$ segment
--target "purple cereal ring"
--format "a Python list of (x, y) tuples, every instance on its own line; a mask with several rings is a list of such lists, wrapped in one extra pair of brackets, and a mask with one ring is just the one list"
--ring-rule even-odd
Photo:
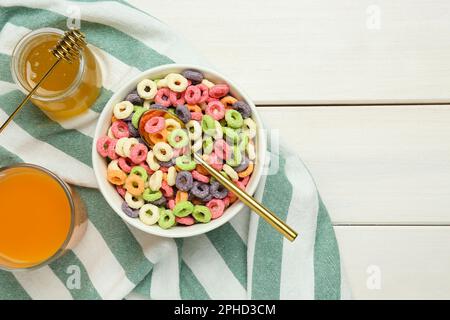
[(178, 105), (176, 108), (175, 112), (179, 119), (185, 123), (189, 122), (191, 119), (191, 114), (187, 107), (184, 105)]
[(211, 193), (209, 193), (206, 197), (201, 200), (206, 203), (213, 199), (213, 197)]
[(250, 162), (248, 158), (244, 156), (243, 155), (241, 163), (237, 166), (233, 168), (236, 172), (241, 172), (247, 169), (249, 165)]
[(125, 100), (130, 102), (134, 105), (141, 106), (143, 105), (144, 100), (138, 95), (137, 90), (133, 90), (126, 96)]
[(160, 105), (165, 107), (169, 107), (171, 105), (170, 98), (170, 90), (167, 88), (162, 88), (158, 90), (156, 95), (155, 98), (155, 102)]
[(213, 98), (221, 98), (228, 94), (229, 92), (229, 86), (226, 84), (218, 84), (209, 89), (209, 96)]
[(192, 174), (188, 171), (179, 171), (176, 177), (176, 182), (175, 184), (177, 188), (178, 189), (182, 191), (188, 191), (192, 188), (193, 184), (193, 179)]
[(205, 197), (209, 195), (209, 186), (208, 184), (197, 181), (194, 181), (191, 190), (190, 188), (190, 193), (196, 197), (200, 199), (204, 199)]
[(137, 144), (133, 146), (130, 151), (130, 158), (133, 163), (138, 164), (145, 161), (147, 156), (148, 151), (147, 147), (143, 144)]
[(132, 218), (137, 218), (139, 215), (139, 210), (134, 210), (128, 206), (126, 202), (123, 202), (121, 208), (124, 213), (128, 216)]
[(167, 167), (175, 166), (176, 162), (176, 160), (177, 159), (173, 158), (168, 161), (163, 161), (157, 160), (158, 164), (162, 167), (169, 168)]
[(167, 204), (167, 200), (164, 196), (160, 196), (162, 197), (154, 201), (149, 202), (154, 205), (159, 207), (161, 206), (165, 206)]
[(220, 199), (224, 199), (228, 194), (228, 190), (224, 187), (218, 182), (216, 181), (214, 181), (210, 183), (210, 194), (215, 198)]
[(189, 104), (193, 105), (199, 103), (201, 98), (201, 90), (196, 86), (189, 86), (185, 91), (184, 95), (185, 101)]
[(120, 139), (120, 138), (129, 137), (129, 132), (127, 123), (121, 120), (116, 120), (111, 126), (111, 131), (115, 138)]
[(232, 106), (232, 108), (239, 112), (242, 116), (244, 119), (250, 117), (252, 113), (251, 107), (246, 103), (243, 101), (236, 101)]
[(163, 110), (167, 110), (167, 107), (163, 106), (164, 105), (156, 104), (157, 103), (150, 105), (150, 109)]
[(182, 73), (183, 77), (184, 77), (187, 79), (192, 81), (193, 82), (200, 83), (204, 78), (203, 74), (200, 72), (195, 70), (189, 69), (191, 70), (184, 70)]
[(132, 122), (128, 122), (128, 128), (130, 137), (138, 137), (140, 136), (138, 130), (133, 126)]

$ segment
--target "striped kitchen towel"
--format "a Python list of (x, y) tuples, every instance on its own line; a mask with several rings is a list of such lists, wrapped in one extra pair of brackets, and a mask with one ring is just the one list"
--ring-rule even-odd
[(73, 185), (85, 202), (89, 213), (89, 223), (86, 235), (78, 246), (56, 261), (38, 270), (12, 273), (0, 270), (0, 299), (117, 299), (142, 297), (156, 299), (349, 299), (349, 291), (342, 270), (337, 242), (328, 214), (319, 196), (312, 178), (299, 158), (288, 151), (268, 151), (269, 157), (280, 167), (276, 173), (265, 176), (257, 192), (258, 197), (299, 232), (300, 236), (293, 244), (285, 240), (255, 214), (244, 211), (225, 225), (204, 235), (183, 239), (167, 239), (144, 234), (125, 224), (109, 207), (96, 188), (90, 156), (94, 129), (98, 115), (107, 101), (123, 81), (146, 69), (171, 62), (204, 64), (203, 59), (157, 19), (120, 1), (104, 1), (98, 2), (54, 0), (0, 0), (0, 121), (4, 121), (24, 96), (13, 83), (9, 68), (13, 47), (22, 36), (31, 30), (48, 26), (66, 30), (67, 20), (78, 12), (82, 20), (81, 27), (100, 63), (103, 75), (103, 86), (101, 95), (90, 111), (76, 118), (57, 122), (51, 120), (29, 103), (0, 136), (0, 166), (23, 161), (47, 167)]

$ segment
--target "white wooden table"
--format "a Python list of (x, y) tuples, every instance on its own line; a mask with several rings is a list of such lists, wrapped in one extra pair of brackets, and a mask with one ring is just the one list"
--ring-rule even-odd
[[(215, 66), (239, 83), (256, 102), (264, 119), (271, 128), (279, 128), (282, 136), (287, 136), (310, 169), (332, 218), (354, 297), (360, 299), (422, 298), (450, 299), (450, 2), (446, 0), (425, 1), (421, 0), (352, 0), (348, 1), (320, 0), (297, 0), (269, 1), (257, 0), (197, 1), (148, 1), (130, 0), (132, 4), (164, 21), (188, 40)], [(381, 287), (370, 281), (379, 274)]]

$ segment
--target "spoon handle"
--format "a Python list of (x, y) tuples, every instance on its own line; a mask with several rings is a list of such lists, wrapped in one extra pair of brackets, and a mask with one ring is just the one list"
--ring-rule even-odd
[(200, 164), (220, 183), (227, 189), (232, 192), (246, 205), (262, 217), (266, 221), (291, 242), (295, 240), (298, 234), (290, 227), (267, 208), (260, 203), (254, 198), (244, 191), (239, 188), (229, 180), (203, 160), (199, 154), (193, 153), (195, 161)]

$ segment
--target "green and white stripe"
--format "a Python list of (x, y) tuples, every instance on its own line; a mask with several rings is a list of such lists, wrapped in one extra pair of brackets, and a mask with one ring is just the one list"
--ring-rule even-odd
[[(50, 265), (34, 271), (22, 272), (0, 272), (0, 299), (122, 299), (128, 296), (161, 299), (334, 299), (349, 298), (349, 292), (341, 272), (339, 252), (331, 222), (309, 173), (299, 158), (284, 151), (281, 155), (268, 153), (273, 158), (280, 157), (280, 171), (266, 177), (256, 193), (264, 204), (273, 209), (300, 232), (300, 237), (293, 244), (289, 243), (255, 215), (245, 210), (229, 223), (207, 234), (192, 238), (172, 240), (148, 235), (125, 224), (110, 208), (97, 190), (90, 158), (94, 129), (99, 113), (107, 101), (124, 80), (147, 68), (171, 62), (205, 64), (202, 58), (158, 20), (122, 2), (110, 1), (62, 1), (0, 0), (0, 121), (4, 120), (24, 96), (13, 83), (9, 70), (12, 50), (18, 39), (31, 30), (47, 26), (65, 29), (69, 6), (77, 6), (81, 11), (82, 25), (94, 54), (98, 57), (103, 75), (102, 93), (95, 105), (86, 113), (73, 119), (56, 122), (51, 120), (29, 103), (0, 137), (0, 167), (22, 161), (47, 167), (74, 185), (87, 207), (89, 214), (89, 225), (86, 235), (77, 247)], [(80, 288), (69, 286), (74, 269), (79, 271)]]

